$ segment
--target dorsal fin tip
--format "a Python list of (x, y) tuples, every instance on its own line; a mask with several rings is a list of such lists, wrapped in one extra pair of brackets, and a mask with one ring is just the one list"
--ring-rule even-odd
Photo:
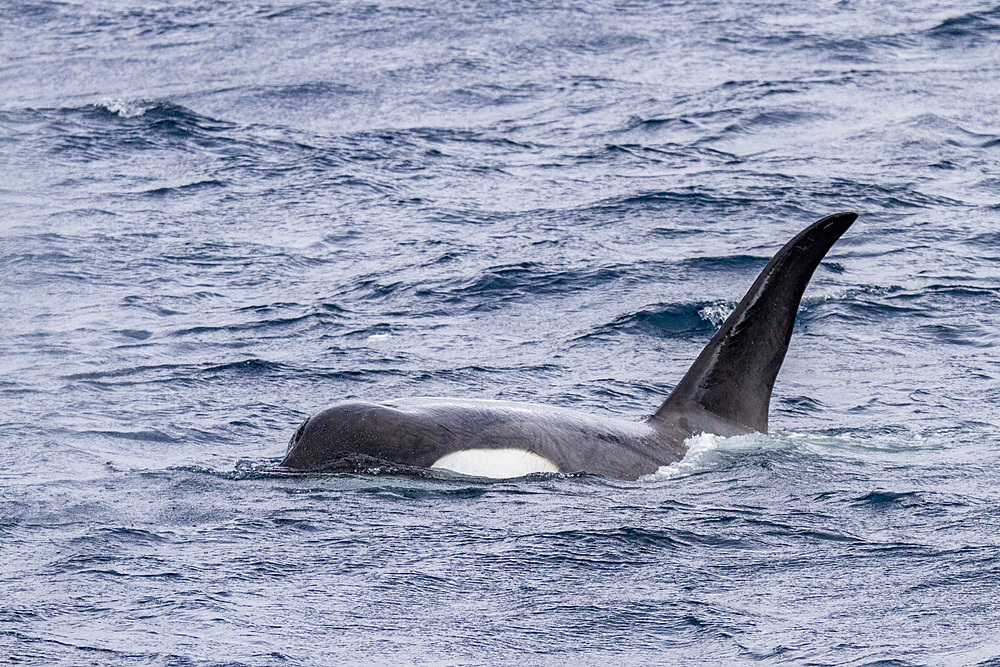
[(675, 411), (698, 407), (728, 422), (751, 431), (766, 432), (768, 411), (772, 387), (785, 355), (802, 295), (814, 271), (830, 248), (859, 216), (853, 212), (842, 212), (825, 217), (809, 226), (791, 239), (774, 255), (729, 317), (706, 346), (667, 399), (654, 414), (652, 418), (664, 417)]

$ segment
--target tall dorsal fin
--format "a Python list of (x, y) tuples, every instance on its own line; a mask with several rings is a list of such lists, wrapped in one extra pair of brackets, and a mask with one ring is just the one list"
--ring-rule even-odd
[(675, 411), (698, 406), (719, 417), (752, 430), (766, 432), (768, 423), (768, 408), (774, 382), (785, 355), (802, 295), (815, 269), (831, 247), (858, 217), (856, 213), (844, 212), (825, 217), (799, 233), (776, 253), (730, 316), (711, 340), (653, 417), (664, 417)]

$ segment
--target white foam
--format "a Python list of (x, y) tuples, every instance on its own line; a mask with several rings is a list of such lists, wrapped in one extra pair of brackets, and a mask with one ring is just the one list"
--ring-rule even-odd
[(124, 118), (131, 118), (141, 116), (148, 111), (156, 106), (155, 102), (144, 100), (125, 100), (114, 98), (104, 98), (97, 106), (102, 107), (111, 113), (116, 114)]
[(557, 473), (559, 469), (553, 462), (537, 454), (522, 450), (505, 448), (503, 449), (471, 449), (454, 452), (439, 459), (431, 467), (450, 471), (466, 475), (499, 479), (521, 477), (534, 473)]
[(722, 460), (724, 454), (746, 454), (765, 451), (780, 450), (799, 447), (795, 441), (783, 435), (779, 436), (760, 433), (755, 433), (726, 437), (705, 433), (687, 438), (685, 443), (688, 448), (686, 454), (680, 461), (661, 467), (654, 473), (643, 478), (648, 480), (668, 478), (673, 478), (715, 468)]
[(671, 478), (689, 474), (703, 468), (705, 464), (710, 457), (712, 452), (719, 450), (722, 444), (727, 438), (713, 434), (704, 433), (687, 438), (685, 442), (687, 449), (685, 455), (681, 460), (668, 465), (659, 467), (655, 473), (645, 477), (652, 478)]

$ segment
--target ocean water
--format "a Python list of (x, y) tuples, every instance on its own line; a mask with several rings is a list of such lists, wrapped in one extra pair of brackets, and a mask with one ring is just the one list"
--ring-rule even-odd
[[(14, 1), (0, 7), (0, 662), (24, 665), (630, 664), (1000, 664), (1000, 197), (1000, 6), (992, 2), (513, 2)], [(441, 476), (281, 474), (274, 469), (299, 421), (338, 400), (444, 395), (531, 401), (639, 419), (658, 406), (774, 251), (807, 223), (842, 209), (862, 214), (815, 273), (772, 402), (770, 435), (693, 438), (687, 458), (635, 483), (571, 473), (497, 482)]]

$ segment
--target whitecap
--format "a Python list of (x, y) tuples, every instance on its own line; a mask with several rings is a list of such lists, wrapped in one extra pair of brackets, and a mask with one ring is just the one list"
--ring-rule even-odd
[(132, 118), (141, 116), (156, 106), (155, 102), (147, 100), (126, 100), (115, 98), (105, 98), (98, 103), (97, 106), (106, 110), (123, 118)]

